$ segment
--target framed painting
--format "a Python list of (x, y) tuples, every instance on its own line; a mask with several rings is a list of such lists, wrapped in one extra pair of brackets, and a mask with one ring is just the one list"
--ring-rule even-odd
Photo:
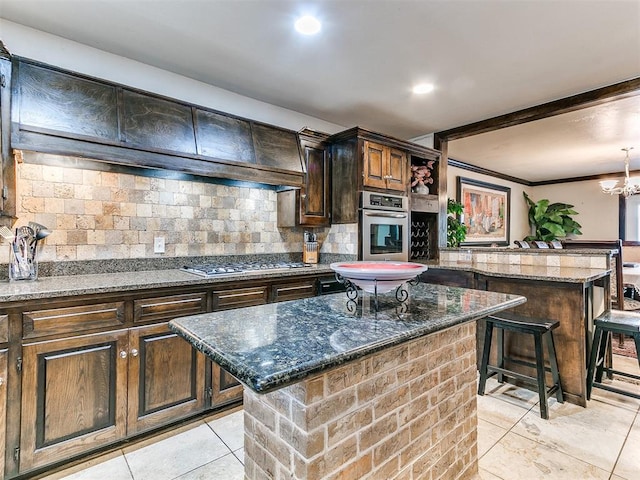
[(490, 245), (505, 246), (509, 245), (510, 211), (510, 188), (463, 177), (457, 177), (457, 197), (463, 208), (463, 217), (461, 221), (467, 228), (466, 238), (462, 245), (472, 246), (477, 245)]

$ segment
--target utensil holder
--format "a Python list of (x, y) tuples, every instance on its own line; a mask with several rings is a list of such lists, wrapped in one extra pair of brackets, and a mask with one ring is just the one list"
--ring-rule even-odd
[(37, 280), (38, 272), (38, 265), (35, 259), (24, 258), (16, 252), (13, 246), (10, 250), (9, 273), (9, 281), (28, 280)]

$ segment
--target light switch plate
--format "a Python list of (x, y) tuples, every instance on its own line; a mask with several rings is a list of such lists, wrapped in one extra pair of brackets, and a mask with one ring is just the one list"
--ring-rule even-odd
[(154, 253), (165, 253), (165, 237), (154, 237)]

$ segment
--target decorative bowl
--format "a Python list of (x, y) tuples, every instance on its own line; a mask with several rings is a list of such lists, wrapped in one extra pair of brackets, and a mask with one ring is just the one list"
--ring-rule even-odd
[(330, 268), (343, 277), (366, 292), (374, 293), (377, 286), (377, 293), (386, 293), (395, 289), (403, 283), (414, 278), (429, 268), (423, 264), (408, 262), (378, 261), (356, 261), (354, 262), (339, 262), (330, 264)]

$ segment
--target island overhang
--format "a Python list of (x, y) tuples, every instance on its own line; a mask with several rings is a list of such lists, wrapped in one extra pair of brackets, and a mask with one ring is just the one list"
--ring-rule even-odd
[(408, 286), (408, 299), (401, 303), (394, 294), (379, 295), (378, 310), (371, 294), (363, 294), (355, 301), (340, 293), (286, 302), (269, 304), (178, 318), (168, 323), (171, 329), (256, 392), (263, 393), (288, 385), (308, 376), (393, 346), (524, 303), (526, 299), (521, 296), (427, 284)]

